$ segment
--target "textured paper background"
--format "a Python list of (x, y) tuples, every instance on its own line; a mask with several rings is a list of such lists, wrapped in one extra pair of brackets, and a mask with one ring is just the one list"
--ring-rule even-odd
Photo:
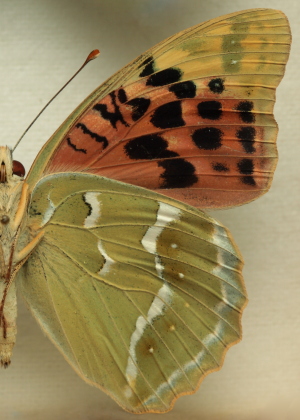
[[(114, 72), (148, 48), (168, 36), (195, 24), (220, 15), (252, 7), (269, 7), (283, 10), (290, 19), (293, 35), (293, 45), (287, 71), (278, 91), (275, 112), (280, 128), (278, 143), (280, 159), (271, 190), (266, 196), (246, 206), (213, 214), (231, 229), (245, 260), (244, 274), (250, 300), (243, 319), (244, 339), (229, 351), (222, 370), (207, 377), (197, 394), (180, 399), (171, 413), (164, 415), (164, 419), (271, 420), (295, 420), (300, 418), (300, 261), (299, 186), (300, 127), (299, 98), (300, 4), (297, 0), (269, 1), (133, 0), (25, 0), (0, 0), (1, 143), (12, 146), (23, 131), (45, 103), (77, 68), (92, 49), (101, 48), (101, 58), (90, 64), (78, 78), (55, 102), (29, 133), (15, 153), (15, 158), (21, 160), (28, 168), (42, 145), (63, 120), (87, 94)], [(72, 370), (59, 353), (43, 334), (19, 297), (18, 336), (11, 367), (0, 371), (0, 419), (37, 420), (60, 419), (64, 420), (131, 419), (136, 417), (124, 412), (108, 397), (100, 391), (84, 383)], [(160, 419), (162, 415), (148, 415), (147, 419)]]

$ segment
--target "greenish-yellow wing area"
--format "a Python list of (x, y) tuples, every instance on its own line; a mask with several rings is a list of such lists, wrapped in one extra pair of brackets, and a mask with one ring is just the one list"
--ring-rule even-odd
[(104, 390), (126, 410), (136, 413), (168, 411), (179, 396), (195, 392), (203, 378), (209, 373), (220, 368), (227, 349), (241, 338), (241, 314), (246, 302), (245, 290), (241, 273), (241, 257), (225, 228), (213, 219), (192, 207), (144, 189), (89, 174), (67, 174), (61, 173), (45, 177), (34, 187), (29, 208), (28, 231), (44, 230), (44, 237), (20, 271), (18, 278), (23, 295), (41, 326), (79, 375), (88, 382)]
[[(81, 129), (84, 125), (84, 133), (92, 132), (91, 143), (96, 136), (104, 136), (107, 143), (106, 155), (114, 153), (117, 146), (123, 139), (160, 131), (148, 122), (146, 116), (132, 123), (130, 119), (130, 103), (136, 105), (149, 100), (154, 108), (164, 103), (185, 98), (183, 91), (177, 99), (172, 92), (176, 91), (176, 82), (180, 82), (182, 88), (186, 82), (192, 83), (196, 91), (197, 100), (221, 100), (226, 116), (223, 122), (204, 120), (204, 122), (224, 125), (224, 141), (230, 141), (236, 137), (237, 143), (242, 142), (242, 154), (249, 159), (255, 151), (261, 164), (257, 163), (259, 172), (266, 171), (266, 180), (256, 196), (268, 191), (276, 165), (277, 157), (276, 145), (277, 127), (273, 114), (276, 88), (283, 76), (290, 49), (291, 36), (288, 21), (282, 12), (270, 9), (251, 9), (223, 16), (185, 30), (165, 40), (146, 52), (119, 71), (92, 93), (68, 118), (46, 144), (39, 154), (28, 176), (28, 181), (31, 190), (43, 174), (54, 172), (56, 167), (60, 167), (60, 171), (67, 171), (70, 165), (77, 168), (76, 161), (64, 166), (64, 159), (60, 157), (61, 152), (66, 158), (69, 154), (61, 147), (64, 140), (66, 143), (70, 132), (74, 149), (86, 149), (80, 142)], [(109, 95), (113, 92), (117, 97), (119, 87), (123, 89), (128, 100), (119, 110), (126, 120), (115, 126), (108, 124), (109, 114), (103, 114), (101, 118), (93, 108), (103, 100), (100, 106), (113, 112), (113, 106), (106, 108), (111, 101)], [(100, 175), (112, 177), (103, 172), (104, 163), (101, 152), (97, 157), (90, 150), (98, 164), (78, 164), (78, 171), (86, 172), (86, 168)], [(248, 192), (244, 198), (229, 200), (231, 205), (256, 198)], [(184, 121), (186, 127), (199, 124), (199, 116)], [(179, 140), (188, 143), (189, 139), (187, 132), (177, 133)], [(162, 127), (173, 127), (166, 119), (161, 122)], [(228, 165), (234, 158), (234, 152), (228, 154)], [(235, 128), (238, 133), (227, 133), (230, 127)], [(183, 118), (189, 115), (189, 110), (183, 110)], [(241, 185), (240, 189), (252, 189), (248, 186)], [(189, 158), (188, 153), (182, 152), (184, 158)], [(55, 157), (53, 165), (51, 163), (51, 155)], [(179, 199), (181, 191), (173, 197)], [(126, 163), (123, 157), (119, 165)], [(180, 123), (176, 121), (174, 127), (178, 127)], [(125, 178), (114, 178), (127, 182)], [(261, 177), (257, 176), (258, 184)], [(241, 125), (244, 131), (240, 132)], [(78, 151), (77, 156), (82, 157)], [(266, 159), (269, 163), (264, 165)], [(172, 74), (175, 78), (172, 82)]]

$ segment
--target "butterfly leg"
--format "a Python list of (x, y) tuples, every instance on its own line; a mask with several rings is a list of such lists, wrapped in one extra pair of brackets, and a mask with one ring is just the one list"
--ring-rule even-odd
[(25, 247), (15, 254), (14, 259), (14, 263), (17, 265), (19, 270), (20, 266), (24, 264), (24, 263), (30, 255), (31, 253), (39, 243), (43, 237), (44, 235), (44, 231), (40, 231), (37, 236), (32, 239)]

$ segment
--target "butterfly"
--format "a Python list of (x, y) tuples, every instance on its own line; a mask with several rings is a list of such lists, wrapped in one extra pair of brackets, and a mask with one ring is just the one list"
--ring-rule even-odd
[(118, 72), (91, 94), (69, 117), (42, 148), (26, 177), (23, 166), (12, 158), (9, 147), (0, 147), (1, 246), (0, 317), (0, 364), (5, 367), (9, 366), (16, 337), (16, 285), (20, 289), (33, 314), (45, 332), (75, 370), (85, 381), (102, 389), (127, 411), (136, 413), (169, 411), (178, 397), (195, 392), (206, 375), (221, 368), (227, 349), (241, 339), (241, 316), (247, 300), (242, 274), (242, 258), (229, 232), (218, 222), (197, 208), (224, 208), (247, 203), (269, 190), (277, 160), (276, 139), (278, 129), (273, 116), (275, 89), (283, 76), (290, 49), (291, 36), (287, 18), (279, 11), (268, 9), (254, 9), (230, 14), (201, 24), (174, 35), (148, 51)]

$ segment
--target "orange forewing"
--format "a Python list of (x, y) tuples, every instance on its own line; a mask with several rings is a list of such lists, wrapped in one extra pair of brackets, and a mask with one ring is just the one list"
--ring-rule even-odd
[[(73, 122), (69, 130), (56, 146), (42, 173), (79, 171), (93, 173), (151, 189), (201, 208), (213, 208), (228, 207), (251, 201), (269, 189), (277, 161), (276, 139), (278, 128), (273, 116), (275, 89), (283, 75), (289, 51), (290, 37), (287, 20), (280, 11), (263, 10), (247, 11), (231, 15), (213, 25), (199, 25), (174, 37), (173, 51), (167, 40), (144, 55), (144, 60), (137, 59), (136, 71), (129, 76), (120, 77), (119, 87), (98, 99), (96, 94), (84, 111)], [(211, 48), (211, 54), (206, 49)]]

